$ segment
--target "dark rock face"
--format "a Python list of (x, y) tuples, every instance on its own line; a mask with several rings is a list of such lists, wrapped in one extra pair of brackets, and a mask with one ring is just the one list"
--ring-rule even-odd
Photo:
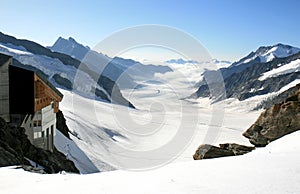
[(72, 90), (72, 85), (71, 81), (70, 81), (67, 79), (62, 77), (58, 74), (54, 74), (52, 78), (53, 78), (55, 82), (61, 86), (62, 86), (69, 90)]
[(43, 167), (46, 173), (57, 173), (61, 171), (73, 172), (74, 173), (79, 173), (78, 169), (75, 166), (73, 162), (69, 160), (61, 153), (55, 149), (53, 152), (47, 151), (36, 147), (31, 144), (27, 137), (25, 133), (25, 129), (21, 128), (9, 127), (1, 117), (0, 120), (0, 167), (14, 165), (25, 165), (30, 166), (30, 160)]
[(56, 126), (59, 131), (66, 137), (69, 139), (70, 139), (69, 133), (69, 129), (66, 123), (66, 120), (64, 116), (62, 111), (60, 111), (56, 113)]
[(254, 110), (265, 109), (271, 108), (274, 104), (278, 104), (282, 102), (287, 98), (288, 98), (290, 94), (294, 91), (295, 91), (295, 87), (293, 87), (276, 96), (270, 97), (264, 100), (254, 108)]
[(119, 88), (117, 84), (116, 84), (106, 77), (104, 76), (100, 76), (98, 82), (98, 84), (102, 87), (108, 92), (111, 97), (111, 102), (117, 104), (119, 104), (130, 107), (131, 108), (135, 108), (133, 104), (125, 99), (122, 95)]
[(254, 147), (250, 147), (233, 143), (227, 143), (225, 144), (220, 144), (220, 147), (218, 147), (207, 144), (200, 145), (193, 156), (194, 160), (208, 159), (215, 158), (223, 157), (232, 156), (242, 155), (247, 153), (250, 152), (255, 149)]
[(20, 164), (22, 160), (16, 152), (5, 143), (4, 142), (0, 142), (0, 166), (3, 166), (16, 165)]
[(257, 147), (261, 147), (265, 146), (270, 142), (290, 133), (300, 130), (300, 84), (298, 84), (295, 89), (296, 89), (285, 101), (279, 104), (276, 104), (262, 113), (257, 120), (247, 131), (242, 134), (248, 138), (251, 143)]

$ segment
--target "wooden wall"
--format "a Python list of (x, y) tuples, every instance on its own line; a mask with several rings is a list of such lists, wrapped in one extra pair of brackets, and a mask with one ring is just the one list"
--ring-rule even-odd
[(51, 101), (53, 101), (53, 107), (56, 114), (59, 110), (59, 102), (61, 102), (62, 98), (51, 89), (40, 77), (35, 74), (34, 77), (34, 87), (35, 105), (35, 109), (34, 107), (35, 112), (36, 112), (44, 108), (49, 105), (50, 105)]

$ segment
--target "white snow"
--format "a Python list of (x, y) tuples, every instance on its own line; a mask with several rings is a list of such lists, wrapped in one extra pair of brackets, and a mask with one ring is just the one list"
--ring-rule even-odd
[(9, 53), (13, 53), (21, 55), (32, 55), (32, 53), (28, 52), (24, 47), (12, 45), (13, 44), (8, 44), (0, 43), (0, 49), (1, 51), (5, 51)]
[(283, 58), (291, 55), (296, 53), (300, 51), (300, 49), (298, 48), (293, 47), (289, 49), (284, 47), (285, 46), (276, 46), (274, 47), (273, 47), (265, 53), (261, 54), (260, 56), (261, 62), (267, 62), (271, 61), (275, 58)]
[(252, 88), (250, 89), (249, 93), (253, 93), (257, 91), (260, 91), (264, 89), (264, 87), (262, 87), (258, 89)]
[(241, 156), (197, 161), (193, 161), (171, 164), (155, 170), (138, 172), (122, 171), (116, 171), (99, 173), (87, 175), (62, 174), (48, 175), (33, 174), (13, 167), (0, 168), (0, 186), (2, 194), (15, 193), (42, 193), (46, 194), (59, 193), (122, 193), (146, 193), (170, 193), (174, 194), (189, 193), (244, 193), (242, 194), (253, 193), (270, 194), (279, 193), (300, 193), (300, 159), (299, 155), (300, 149), (300, 132), (296, 132), (273, 142), (265, 148), (259, 148), (251, 153)]
[(298, 72), (300, 69), (300, 59), (298, 59), (286, 64), (282, 64), (278, 65), (278, 68), (273, 69), (264, 73), (260, 78), (259, 76), (259, 80), (262, 81), (268, 78), (273, 77), (277, 77), (277, 76), (286, 74), (294, 72)]
[[(145, 80), (139, 84), (144, 86), (133, 90), (123, 90), (123, 95), (133, 103), (137, 108), (137, 110), (127, 108), (122, 106), (109, 104), (80, 96), (69, 91), (61, 90), (64, 95), (60, 108), (64, 113), (69, 127), (73, 134), (78, 134), (71, 137), (79, 148), (74, 148), (70, 147), (69, 152), (80, 149), (89, 159), (89, 163), (85, 166), (92, 166), (92, 172), (102, 171), (108, 171), (114, 168), (120, 168), (116, 161), (131, 161), (132, 164), (144, 162), (139, 160), (137, 154), (141, 154), (146, 151), (152, 151), (160, 148), (166, 145), (172, 144), (172, 141), (178, 133), (183, 135), (182, 142), (180, 138), (174, 147), (174, 152), (170, 151), (163, 154), (143, 156), (149, 160), (156, 160), (155, 164), (148, 164), (144, 168), (153, 168), (175, 160), (177, 162), (190, 161), (197, 147), (202, 143), (207, 143), (216, 144), (230, 141), (249, 145), (249, 141), (240, 134), (254, 122), (260, 112), (249, 112), (249, 106), (245, 106), (244, 110), (236, 111), (232, 111), (227, 107), (223, 110), (224, 105), (220, 104), (215, 105), (210, 105), (210, 101), (200, 100), (182, 100), (186, 97), (192, 94), (196, 89), (194, 85), (198, 80), (201, 74), (201, 67), (187, 65), (173, 66), (170, 67), (175, 71), (164, 74), (156, 74), (155, 80)], [(76, 164), (80, 157), (74, 157), (78, 159), (71, 158)], [(62, 145), (60, 150), (65, 153), (66, 152)], [(82, 173), (86, 173), (91, 171), (83, 169)], [(135, 169), (135, 165), (128, 167)], [(238, 105), (234, 107), (238, 110)], [(121, 155), (118, 153), (127, 153)]]

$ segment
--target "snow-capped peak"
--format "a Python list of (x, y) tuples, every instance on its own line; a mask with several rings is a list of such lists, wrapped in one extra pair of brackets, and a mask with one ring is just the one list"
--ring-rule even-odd
[(297, 53), (300, 52), (300, 49), (298, 48), (287, 45), (285, 45), (280, 43), (273, 46), (269, 46), (265, 47), (265, 46), (260, 47), (254, 52), (252, 52), (247, 56), (243, 58), (237, 62), (233, 63), (232, 66), (238, 66), (246, 63), (255, 62), (260, 62), (258, 63), (264, 62), (262, 63), (271, 61), (275, 58), (283, 58)]

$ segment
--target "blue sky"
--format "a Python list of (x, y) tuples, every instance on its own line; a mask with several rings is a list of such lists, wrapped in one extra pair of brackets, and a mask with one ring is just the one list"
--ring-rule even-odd
[(300, 19), (299, 9), (300, 7), (300, 1), (296, 0), (253, 0), (249, 1), (237, 0), (193, 0), (189, 1), (153, 0), (129, 0), (125, 1), (119, 0), (84, 1), (80, 0), (67, 1), (51, 0), (52, 1), (32, 0), (7, 0), (1, 2), (0, 23), (0, 31), (17, 37), (33, 40), (43, 45), (52, 45), (59, 36), (66, 37), (72, 36), (78, 41), (91, 47), (95, 46), (97, 43), (114, 32), (132, 26), (147, 24), (157, 24), (166, 25), (180, 29), (190, 34), (199, 40), (202, 44), (211, 54), (213, 58), (235, 61), (262, 45), (272, 45), (278, 43), (291, 44), (289, 45), (300, 47), (300, 37), (299, 39), (300, 27), (299, 23)]

